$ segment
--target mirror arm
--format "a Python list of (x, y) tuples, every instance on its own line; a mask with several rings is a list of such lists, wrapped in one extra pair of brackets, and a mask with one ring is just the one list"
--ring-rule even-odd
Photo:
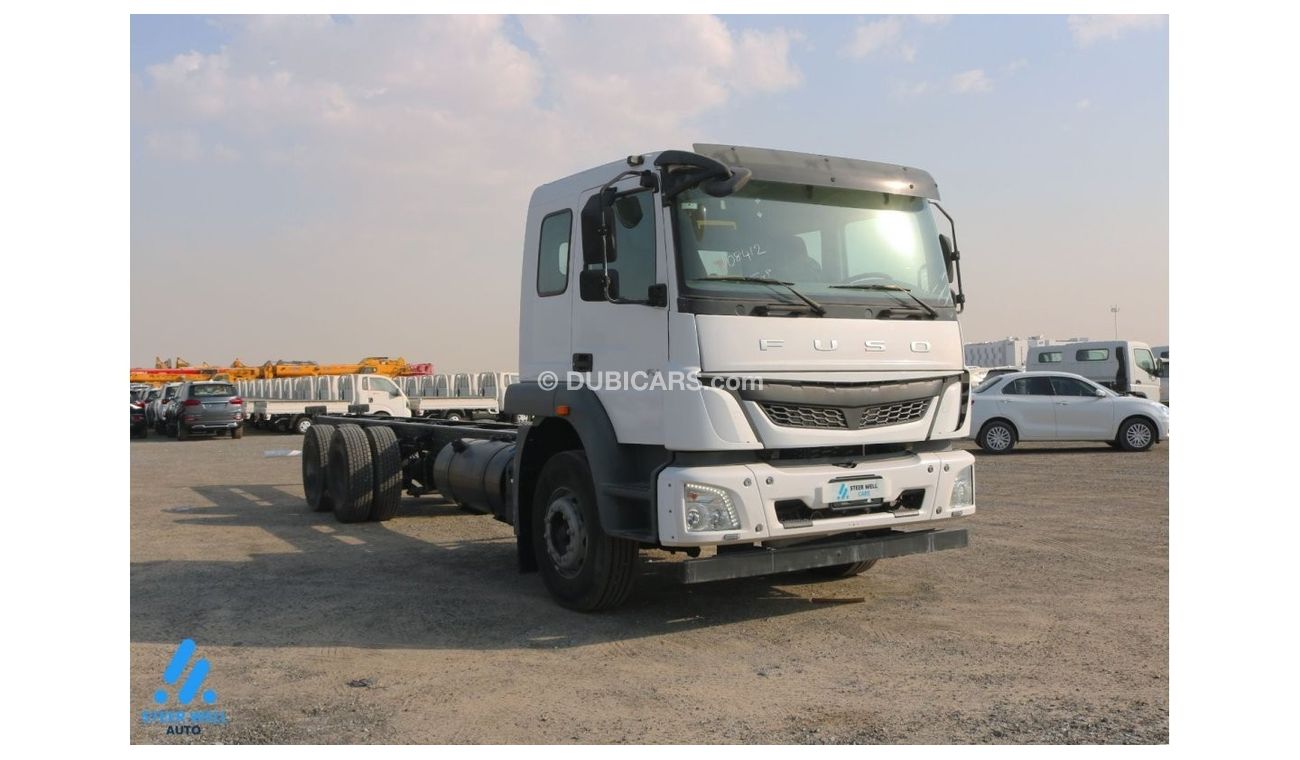
[(952, 259), (955, 264), (957, 279), (957, 292), (954, 296), (954, 302), (959, 313), (963, 311), (966, 300), (962, 280), (961, 259), (954, 219), (936, 200), (928, 199), (930, 203), (942, 213), (949, 223), (952, 236)]

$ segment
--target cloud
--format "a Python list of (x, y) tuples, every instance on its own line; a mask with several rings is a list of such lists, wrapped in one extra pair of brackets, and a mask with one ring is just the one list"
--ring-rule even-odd
[(1115, 40), (1132, 31), (1157, 28), (1164, 26), (1167, 17), (1160, 15), (1073, 15), (1068, 17), (1067, 23), (1076, 44), (1080, 47), (1086, 47), (1098, 42)]
[(1090, 99), (1084, 98), (1076, 101), (1075, 106), (1076, 110), (1082, 111), (1091, 108), (1091, 103)]
[(1003, 67), (1003, 72), (1010, 74), (1025, 68), (1030, 64), (1026, 58), (1021, 57), (1010, 62)]
[[(133, 261), (142, 271), (207, 254), (229, 257), (234, 268), (255, 266), (290, 279), (295, 267), (310, 267), (322, 299), (355, 299), (355, 276), (342, 264), (361, 254), (383, 262), (380, 280), (391, 287), (383, 302), (421, 304), (422, 313), (471, 308), (493, 323), (511, 324), (518, 304), (518, 259), (528, 196), (537, 185), (639, 151), (691, 147), (704, 117), (740, 102), (796, 88), (804, 81), (793, 55), (805, 41), (797, 32), (748, 26), (712, 17), (402, 17), (365, 15), (346, 20), (298, 16), (222, 17), (224, 45), (217, 50), (186, 52), (146, 67), (132, 81), (133, 186)], [(239, 350), (286, 356), (300, 339), (277, 298), (243, 306), (242, 325), (259, 324), (256, 344)], [(513, 346), (467, 347), (424, 324), (399, 329), (407, 349), (463, 358), (478, 350), (504, 366)], [(377, 347), (375, 333), (345, 335), (346, 325), (321, 325), (321, 345), (300, 347), (315, 358), (332, 361), (391, 349)], [(184, 307), (179, 295), (142, 288), (132, 307), (144, 315)], [(203, 203), (185, 200), (181, 182), (201, 183)], [(341, 342), (325, 345), (331, 328)]]
[(915, 48), (903, 40), (904, 20), (895, 16), (861, 24), (856, 27), (851, 40), (842, 50), (842, 54), (852, 58), (862, 58), (881, 53), (888, 53), (896, 55), (909, 62), (915, 59)]
[(951, 80), (951, 87), (953, 92), (961, 94), (987, 92), (993, 89), (993, 82), (982, 69), (972, 69), (955, 74)]

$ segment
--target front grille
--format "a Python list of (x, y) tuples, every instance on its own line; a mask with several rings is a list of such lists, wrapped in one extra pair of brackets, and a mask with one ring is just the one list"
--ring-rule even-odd
[(914, 421), (924, 416), (930, 402), (929, 398), (866, 407), (862, 412), (860, 419), (860, 427), (865, 428)]
[(834, 407), (786, 404), (761, 401), (760, 406), (773, 424), (781, 427), (831, 429), (863, 429), (915, 421), (925, 416), (931, 400), (926, 398), (860, 407)]
[(834, 429), (846, 429), (848, 425), (844, 413), (841, 409), (832, 407), (800, 406), (771, 403), (766, 403), (761, 405), (765, 412), (775, 425), (786, 427)]

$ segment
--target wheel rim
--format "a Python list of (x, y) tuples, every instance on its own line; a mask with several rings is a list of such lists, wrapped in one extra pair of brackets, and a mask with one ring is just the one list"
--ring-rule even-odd
[(302, 419), (298, 424), (297, 428), (297, 432), (305, 434), (310, 427), (311, 427), (313, 423), (310, 419)]
[(986, 434), (986, 443), (990, 449), (997, 450), (1003, 450), (1009, 447), (1011, 443), (1011, 433), (1008, 428), (999, 425), (989, 429)]
[(573, 578), (581, 572), (586, 553), (587, 539), (586, 528), (579, 509), (576, 497), (566, 489), (556, 493), (548, 506), (544, 520), (544, 531), (547, 551), (553, 565), (558, 573), (567, 578)]
[(1126, 433), (1126, 439), (1130, 446), (1138, 448), (1146, 447), (1150, 443), (1152, 436), (1150, 428), (1145, 423), (1135, 423), (1130, 425)]

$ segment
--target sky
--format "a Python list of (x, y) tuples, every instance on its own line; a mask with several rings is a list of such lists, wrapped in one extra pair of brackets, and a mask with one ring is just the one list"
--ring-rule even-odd
[(536, 185), (631, 154), (710, 143), (762, 146), (917, 166), (934, 174), (959, 233), (967, 307), (961, 318), (966, 341), (1030, 336), (1110, 338), (1117, 304), (1120, 336), (1160, 345), (1168, 343), (1168, 26), (1161, 16), (1065, 16), (259, 17), (133, 16), (131, 27), (131, 362), (151, 367), (155, 356), (216, 364), (288, 359), (345, 362), (376, 354), (432, 362), (440, 372), (516, 367), (519, 274), (527, 199)]

